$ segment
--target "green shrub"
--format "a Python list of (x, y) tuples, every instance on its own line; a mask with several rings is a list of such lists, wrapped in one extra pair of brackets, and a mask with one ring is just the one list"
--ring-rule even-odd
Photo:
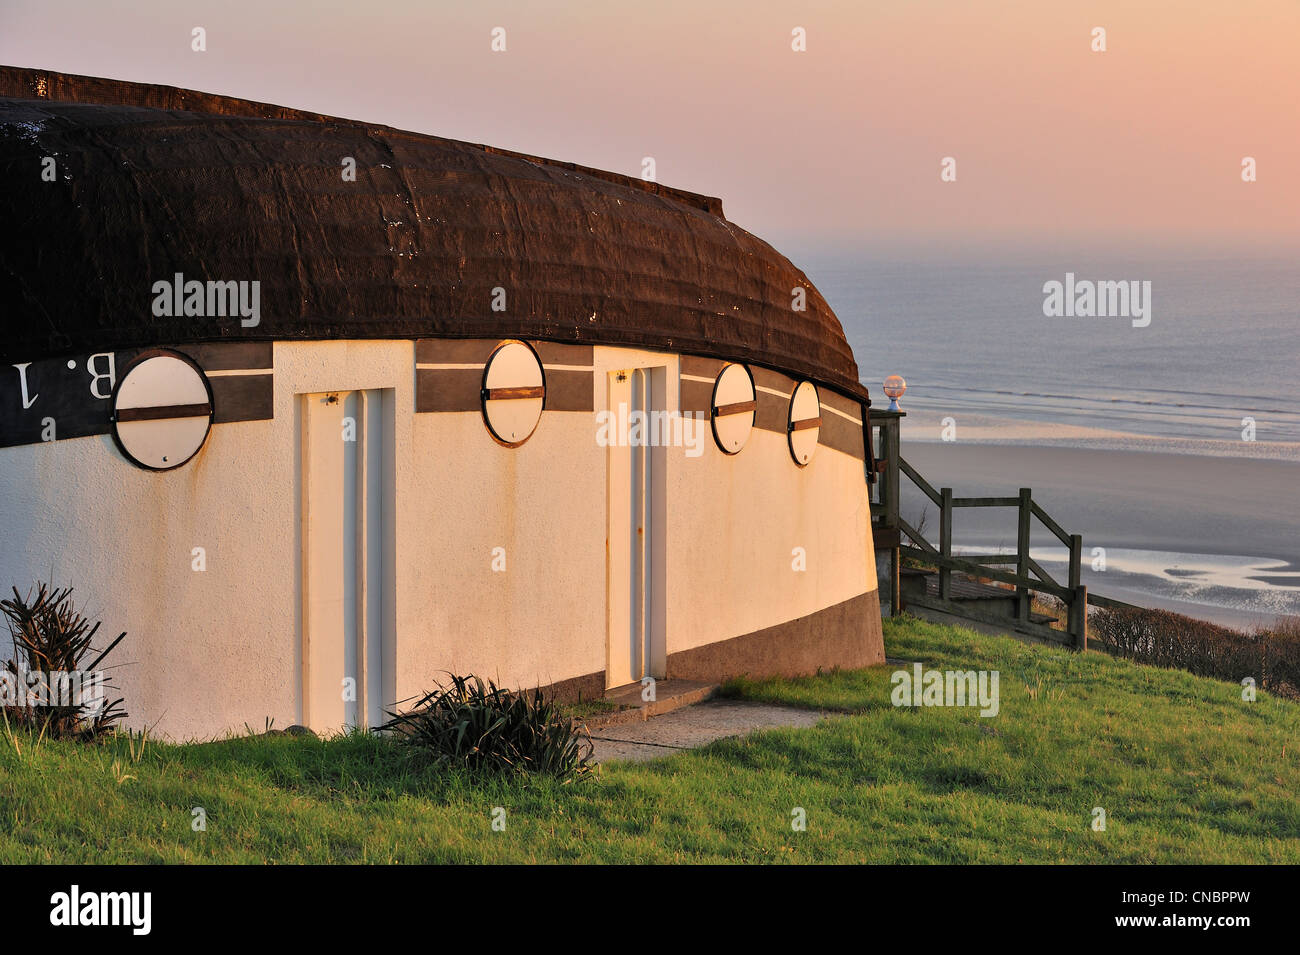
[(394, 732), (399, 739), (435, 761), (475, 770), (546, 774), (567, 781), (588, 775), (593, 751), (589, 736), (573, 718), (563, 716), (557, 705), (544, 699), (542, 691), (510, 692), (478, 677), (450, 675), (450, 680), (421, 698), (407, 714), (388, 713), (392, 719), (379, 728), (381, 732)]
[(74, 608), (71, 598), (72, 588), (50, 590), (44, 583), (37, 583), (34, 599), (31, 590), (24, 598), (14, 587), (12, 599), (0, 601), (0, 611), (9, 629), (13, 647), (12, 657), (5, 662), (2, 673), (9, 697), (1, 708), (7, 724), (39, 731), (52, 738), (90, 740), (113, 728), (127, 713), (121, 708), (122, 698), (110, 701), (104, 693), (113, 686), (106, 678), (98, 686), (99, 693), (88, 699), (74, 699), (64, 705), (52, 705), (53, 694), (44, 695), (45, 703), (27, 700), (28, 676), (36, 677), (47, 692), (56, 688), (61, 675), (98, 673), (100, 663), (126, 636), (124, 631), (86, 665), (82, 662), (96, 650), (92, 644), (101, 624), (91, 622)]

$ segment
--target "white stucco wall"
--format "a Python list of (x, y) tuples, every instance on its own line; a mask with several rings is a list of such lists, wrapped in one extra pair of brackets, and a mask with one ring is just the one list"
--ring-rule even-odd
[[(597, 445), (594, 415), (546, 411), (536, 433), (519, 449), (506, 449), (490, 439), (477, 412), (414, 414), (414, 343), (399, 341), (280, 343), (275, 346), (275, 420), (217, 425), (195, 460), (174, 472), (150, 473), (127, 463), (108, 435), (0, 449), (0, 587), (25, 589), (38, 578), (75, 586), (75, 596), (108, 637), (130, 633), (110, 657), (132, 724), (175, 738), (203, 737), (299, 721), (300, 639), (296, 395), (327, 391), (395, 389), (397, 697), (404, 698), (429, 688), (442, 670), (480, 673), (507, 685), (543, 684), (602, 671), (606, 665), (606, 451)], [(724, 456), (708, 434), (702, 457), (690, 458), (681, 447), (667, 450), (666, 627), (669, 654), (773, 626), (876, 588), (862, 461), (822, 446), (807, 469), (794, 466), (783, 435), (755, 429), (740, 455)], [(671, 355), (596, 347), (596, 408), (604, 407), (606, 371), (657, 363), (667, 368), (669, 409), (677, 408), (677, 360)], [(807, 572), (791, 570), (794, 547), (806, 548)], [(191, 570), (194, 547), (206, 548), (206, 572)], [(506, 548), (507, 571), (491, 570), (495, 547)]]
[[(740, 453), (726, 456), (717, 447), (705, 421), (703, 454), (691, 457), (682, 447), (667, 451), (666, 640), (669, 654), (749, 633), (808, 614), (877, 588), (874, 555), (870, 542), (869, 499), (862, 460), (821, 445), (806, 468), (794, 464), (785, 435), (754, 428)], [(679, 411), (676, 356), (628, 349), (595, 348), (597, 408), (604, 407), (607, 373), (626, 367), (664, 364), (669, 374), (668, 411)], [(793, 549), (804, 548), (807, 571), (793, 570)]]
[[(399, 473), (398, 557), (397, 696), (403, 699), (429, 687), (437, 671), (474, 672), (505, 685), (539, 685), (600, 671), (605, 667), (605, 491), (603, 450), (596, 446), (591, 416), (577, 413), (545, 413), (534, 435), (520, 448), (504, 448), (490, 439), (478, 412), (414, 414), (408, 428), (419, 457)], [(505, 548), (505, 571), (492, 570), (493, 549)]]

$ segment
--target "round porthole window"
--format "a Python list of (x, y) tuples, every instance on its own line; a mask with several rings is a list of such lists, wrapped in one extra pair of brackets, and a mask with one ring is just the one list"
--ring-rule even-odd
[(726, 454), (735, 454), (739, 452), (749, 436), (754, 424), (756, 409), (755, 391), (752, 378), (747, 368), (739, 364), (727, 364), (720, 372), (715, 382), (711, 404), (711, 415), (713, 434), (718, 447)]
[(210, 430), (214, 412), (211, 388), (203, 371), (187, 356), (165, 349), (143, 353), (124, 373), (113, 394), (113, 436), (122, 453), (136, 465), (150, 470), (165, 471), (184, 465), (202, 448)]
[(517, 447), (525, 442), (537, 427), (543, 409), (545, 390), (542, 364), (533, 349), (523, 342), (509, 341), (501, 344), (493, 353), (485, 366), (481, 396), (484, 421), (493, 439), (508, 447)]
[(819, 396), (816, 388), (810, 381), (803, 381), (796, 388), (791, 398), (788, 428), (788, 438), (790, 451), (795, 462), (800, 466), (806, 466), (811, 460), (817, 446), (821, 422)]

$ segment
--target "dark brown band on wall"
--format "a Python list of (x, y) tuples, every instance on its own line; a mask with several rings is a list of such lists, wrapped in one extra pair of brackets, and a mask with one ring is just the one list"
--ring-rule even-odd
[(274, 416), (273, 375), (269, 373), (234, 376), (221, 376), (208, 378), (214, 398), (214, 423), (218, 424), (242, 421), (269, 420)]
[(273, 369), (273, 342), (233, 342), (194, 345), (175, 349), (189, 356), (207, 373), (230, 370)]
[(530, 342), (542, 363), (545, 372), (546, 390), (545, 410), (567, 412), (595, 412), (594, 349), (591, 345), (570, 345), (547, 342)]
[(593, 412), (595, 408), (593, 372), (563, 369), (558, 370), (545, 366), (546, 388), (544, 411)]
[(474, 339), (457, 340), (453, 339), (420, 339), (415, 342), (415, 360), (417, 364), (471, 364), (484, 365), (499, 344), (500, 340)]
[[(111, 352), (71, 355), (31, 362), (22, 362), (0, 369), (0, 447), (34, 444), (110, 433), (112, 416), (109, 395), (118, 378), (137, 357), (149, 349), (128, 349)], [(273, 343), (232, 342), (198, 344), (171, 349), (191, 358), (208, 377), (215, 406), (214, 424), (271, 419), (273, 415)]]
[[(416, 394), (415, 409), (416, 413), (481, 411), (483, 367), (503, 340), (472, 339), (462, 340), (421, 339), (415, 342), (416, 376)], [(595, 412), (593, 363), (595, 350), (590, 345), (570, 345), (545, 342), (530, 342), (542, 361), (545, 374), (545, 411)]]
[(568, 345), (549, 342), (529, 341), (544, 366), (557, 365), (591, 368), (594, 363), (594, 348), (590, 345)]
[[(494, 339), (423, 339), (415, 341), (416, 380), (415, 413), (442, 412), (482, 412), (483, 367), (502, 341)], [(421, 367), (426, 366), (470, 366), (466, 367)]]
[[(786, 435), (788, 431), (789, 401), (796, 384), (794, 380), (780, 373), (765, 368), (751, 367), (755, 388), (755, 395), (758, 405), (754, 423), (755, 428)], [(780, 392), (779, 396), (770, 392)]]
[(857, 401), (846, 398), (828, 389), (819, 389), (819, 400), (822, 407), (822, 426), (819, 435), (819, 444), (851, 455), (860, 460), (864, 457), (863, 429), (862, 424), (863, 406)]
[(721, 370), (725, 363), (717, 359), (683, 354), (680, 358), (680, 374), (706, 378), (712, 382)]
[(481, 412), (482, 367), (474, 368), (416, 368), (416, 394), (415, 409), (416, 413), (433, 412)]
[(789, 399), (777, 396), (756, 388), (757, 411), (755, 416), (754, 427), (764, 430), (786, 435), (788, 428)]
[(213, 397), (213, 424), (219, 424), (274, 419), (274, 343), (231, 342), (206, 344), (175, 349), (192, 358), (206, 374)]
[(757, 678), (772, 676), (800, 676), (834, 668), (853, 669), (885, 663), (878, 591), (873, 590), (823, 610), (749, 634), (670, 654), (667, 660), (667, 678), (718, 681), (741, 675)]
[(712, 383), (701, 382), (683, 378), (680, 382), (679, 405), (682, 413), (700, 413), (707, 416), (711, 411), (712, 396), (714, 387)]
[[(860, 420), (862, 406), (857, 402), (825, 389), (818, 389), (823, 411), (820, 419), (819, 444), (850, 455), (861, 460), (864, 452), (861, 425), (834, 413), (840, 411)], [(785, 436), (789, 429), (789, 401), (797, 382), (792, 378), (769, 369), (750, 366), (750, 371), (754, 379), (756, 400), (755, 427)], [(694, 412), (712, 414), (711, 402), (713, 383), (724, 362), (692, 356), (681, 356), (680, 406), (683, 413)], [(694, 380), (707, 377), (708, 382)]]
[(827, 388), (818, 388), (820, 403), (824, 406), (833, 409), (860, 421), (862, 416), (862, 405), (858, 400), (846, 398)]
[(719, 360), (686, 355), (681, 355), (680, 359), (679, 374), (679, 408), (682, 413), (699, 413), (709, 416), (712, 406), (712, 398), (715, 382), (725, 363)]
[(205, 373), (213, 396), (213, 424), (274, 419), (274, 343), (231, 342), (206, 344), (175, 349), (193, 359)]
[(850, 455), (861, 460), (864, 454), (863, 431), (861, 426), (824, 407), (821, 417), (821, 427), (818, 438), (818, 444)]
[(779, 391), (788, 398), (793, 392), (797, 381), (783, 374), (769, 369), (758, 367), (750, 367), (756, 389), (763, 388)]

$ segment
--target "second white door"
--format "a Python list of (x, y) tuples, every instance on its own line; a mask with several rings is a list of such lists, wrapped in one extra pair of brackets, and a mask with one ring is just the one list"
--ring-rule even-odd
[(664, 527), (665, 447), (652, 431), (654, 410), (664, 408), (665, 368), (637, 368), (609, 373), (608, 406), (613, 424), (608, 452), (608, 653), (606, 683), (611, 688), (637, 682), (646, 677), (662, 678), (666, 670), (664, 619), (663, 531)]
[(301, 522), (303, 566), (301, 710), (304, 722), (319, 733), (380, 724), (392, 702), (394, 644), (391, 572), (392, 535), (391, 444), (392, 391), (374, 390), (300, 395)]

